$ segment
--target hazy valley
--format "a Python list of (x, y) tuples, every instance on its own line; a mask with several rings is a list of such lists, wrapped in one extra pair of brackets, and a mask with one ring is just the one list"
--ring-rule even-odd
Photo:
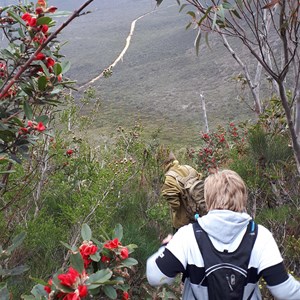
[[(113, 70), (113, 75), (108, 78), (101, 78), (92, 85), (101, 99), (101, 111), (90, 133), (96, 140), (113, 132), (118, 125), (130, 126), (135, 119), (139, 118), (147, 133), (160, 129), (162, 140), (167, 143), (181, 145), (194, 144), (198, 137), (198, 132), (204, 129), (203, 114), (199, 93), (202, 92), (205, 98), (208, 118), (210, 127), (229, 121), (251, 117), (251, 111), (245, 103), (236, 100), (240, 91), (233, 79), (241, 70), (216, 36), (210, 35), (210, 49), (203, 38), (198, 58), (194, 48), (195, 30), (185, 28), (189, 20), (185, 12), (180, 13), (176, 0), (165, 0), (159, 8), (155, 8), (156, 1), (152, 0), (95, 0), (87, 9), (90, 13), (75, 19), (62, 33), (59, 37), (61, 41), (68, 41), (62, 51), (73, 65), (66, 76), (77, 81), (78, 87), (97, 76), (115, 60), (123, 49), (133, 20), (149, 12), (146, 16), (137, 21), (130, 45), (124, 57)], [(55, 5), (61, 10), (72, 11), (85, 2), (80, 0), (49, 1), (49, 5)], [(238, 46), (240, 56), (246, 56), (247, 52)], [(58, 18), (58, 23), (64, 20)]]

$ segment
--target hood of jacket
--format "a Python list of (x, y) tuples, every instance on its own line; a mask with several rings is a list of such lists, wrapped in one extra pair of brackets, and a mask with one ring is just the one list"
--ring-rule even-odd
[(210, 237), (223, 244), (227, 245), (233, 243), (237, 237), (241, 235), (241, 232), (244, 232), (248, 224), (251, 219), (251, 216), (244, 212), (243, 213), (230, 211), (231, 210), (212, 210), (202, 217), (198, 219), (200, 226), (207, 232)]

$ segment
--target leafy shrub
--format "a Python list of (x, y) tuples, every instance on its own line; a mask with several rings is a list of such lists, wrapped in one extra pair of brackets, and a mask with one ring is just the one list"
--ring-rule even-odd
[(69, 250), (70, 264), (66, 267), (61, 269), (57, 272), (44, 284), (38, 283), (32, 290), (32, 296), (22, 296), (23, 299), (70, 299), (79, 300), (88, 296), (105, 296), (111, 299), (117, 299), (118, 295), (124, 300), (128, 299), (129, 295), (128, 291), (129, 287), (126, 283), (130, 277), (130, 268), (138, 262), (134, 259), (129, 257), (129, 254), (133, 252), (136, 247), (134, 244), (123, 246), (121, 242), (123, 235), (123, 229), (120, 224), (115, 227), (112, 239), (102, 242), (92, 237), (92, 232), (90, 228), (87, 224), (83, 224), (81, 231), (81, 235), (83, 241), (80, 247), (71, 246), (65, 243), (63, 243)]
[(0, 299), (9, 299), (9, 291), (7, 286), (7, 282), (13, 277), (14, 278), (19, 275), (22, 275), (29, 268), (25, 265), (20, 264), (16, 262), (15, 258), (12, 254), (17, 251), (20, 246), (24, 240), (26, 234), (25, 232), (21, 232), (13, 238), (11, 242), (6, 248), (0, 247), (0, 283), (1, 281), (0, 288)]
[(198, 167), (197, 168), (199, 172), (203, 173), (204, 177), (208, 175), (211, 169), (217, 169), (225, 165), (230, 160), (230, 156), (232, 151), (239, 155), (242, 155), (245, 149), (246, 137), (247, 132), (244, 126), (236, 126), (232, 121), (227, 128), (220, 126), (213, 132), (205, 133), (202, 132), (201, 135), (202, 144), (197, 150), (193, 149), (188, 149), (188, 156), (194, 160)]

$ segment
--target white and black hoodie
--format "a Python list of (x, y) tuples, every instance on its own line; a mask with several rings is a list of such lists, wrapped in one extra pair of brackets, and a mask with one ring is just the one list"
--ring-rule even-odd
[[(166, 246), (163, 246), (147, 260), (147, 268), (146, 273), (149, 284), (153, 286), (157, 286), (165, 284), (172, 284), (175, 278), (178, 273), (184, 273), (186, 277), (182, 300), (198, 299), (201, 300), (208, 300), (208, 296), (207, 287), (200, 284), (204, 276), (204, 264), (194, 233), (192, 223), (180, 228)], [(280, 252), (271, 232), (261, 225), (258, 225), (258, 231), (256, 240), (251, 255), (248, 267), (248, 285), (245, 287), (243, 300), (249, 299), (254, 300), (261, 300), (261, 295), (258, 286), (258, 280), (263, 277), (270, 291), (276, 299), (287, 300), (300, 300), (300, 283), (286, 272)], [(207, 233), (215, 248), (219, 251), (225, 251), (232, 252), (237, 249), (246, 231), (248, 223), (251, 218), (247, 213), (239, 213), (226, 210), (212, 210), (206, 215), (198, 219), (199, 224)]]

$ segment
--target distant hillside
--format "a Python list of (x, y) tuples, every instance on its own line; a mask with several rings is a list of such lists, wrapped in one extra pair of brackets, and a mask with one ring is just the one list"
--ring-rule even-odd
[[(102, 109), (97, 123), (90, 134), (94, 136), (105, 135), (119, 125), (131, 125), (133, 119), (140, 118), (147, 131), (161, 130), (163, 141), (170, 144), (185, 145), (193, 144), (197, 138), (198, 132), (203, 129), (203, 119), (199, 93), (203, 91), (206, 101), (207, 113), (210, 126), (236, 119), (244, 119), (250, 117), (251, 113), (247, 105), (236, 100), (239, 92), (236, 88), (236, 83), (231, 79), (241, 71), (216, 36), (210, 41), (211, 49), (206, 46), (204, 39), (201, 48), (199, 57), (197, 57), (193, 45), (196, 31), (185, 29), (188, 19), (185, 13), (179, 13), (179, 8), (175, 0), (165, 0), (157, 10), (137, 22), (135, 31), (129, 48), (123, 60), (114, 68), (112, 77), (106, 79), (102, 78), (93, 85), (101, 96), (102, 102)], [(73, 65), (68, 76), (78, 81), (79, 86), (95, 77), (114, 61), (123, 48), (133, 20), (147, 12), (153, 10), (155, 6), (155, 0), (132, 0), (114, 1), (108, 0), (97, 2), (90, 7), (92, 13), (76, 19), (63, 33), (61, 39), (70, 41), (64, 48), (64, 52)], [(60, 9), (70, 9), (70, 1), (65, 1), (64, 6), (58, 0)], [(80, 5), (83, 1), (73, 0), (72, 5)], [(239, 46), (240, 51), (245, 51)]]

